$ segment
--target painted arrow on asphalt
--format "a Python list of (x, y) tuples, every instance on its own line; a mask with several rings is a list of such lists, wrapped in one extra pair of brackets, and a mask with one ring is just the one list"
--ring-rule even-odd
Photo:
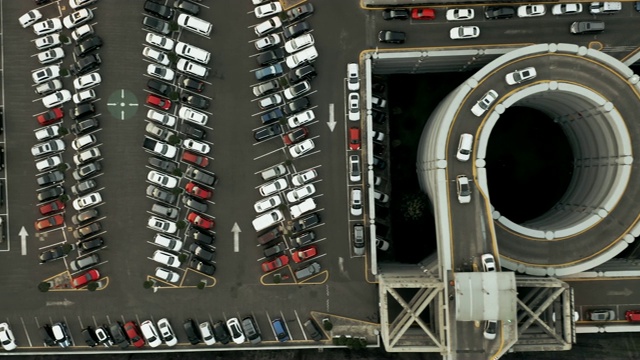
[(21, 239), (21, 255), (23, 255), (23, 256), (27, 254), (26, 237), (29, 235), (24, 226), (22, 226), (21, 231), (20, 229), (19, 235)]
[(609, 296), (629, 296), (634, 292), (626, 287), (624, 290), (618, 291), (608, 291), (607, 294)]
[(239, 233), (242, 231), (236, 221), (231, 230), (231, 231), (234, 235), (234, 252), (239, 252)]
[(329, 105), (329, 120), (327, 124), (332, 132), (333, 132), (336, 125), (336, 121), (334, 119), (334, 105), (335, 104), (331, 103)]

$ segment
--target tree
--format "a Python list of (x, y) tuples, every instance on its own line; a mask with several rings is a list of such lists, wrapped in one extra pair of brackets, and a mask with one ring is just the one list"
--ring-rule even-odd
[(206, 284), (207, 283), (203, 280), (202, 280), (198, 283), (197, 288), (201, 290), (205, 288)]
[(143, 287), (146, 289), (147, 289), (151, 288), (154, 284), (154, 282), (150, 281), (146, 281), (143, 283)]
[(90, 291), (92, 292), (99, 288), (99, 283), (95, 281), (93, 281), (89, 283), (87, 287), (89, 292)]
[(47, 292), (50, 289), (51, 285), (49, 282), (40, 282), (38, 286), (39, 291), (43, 292)]
[(410, 194), (403, 196), (402, 202), (401, 206), (402, 212), (406, 220), (418, 220), (424, 217), (424, 210), (426, 206), (427, 202), (425, 195), (421, 193), (416, 194)]
[(323, 326), (325, 331), (331, 331), (333, 327), (333, 325), (329, 319), (327, 318), (323, 318), (325, 319), (322, 319)]

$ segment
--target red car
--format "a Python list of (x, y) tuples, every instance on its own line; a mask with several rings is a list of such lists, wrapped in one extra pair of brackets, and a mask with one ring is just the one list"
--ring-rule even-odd
[(61, 107), (59, 108), (55, 108), (37, 116), (37, 120), (40, 125), (45, 126), (53, 123), (58, 121), (62, 119), (64, 115), (64, 111)]
[(293, 252), (292, 256), (293, 260), (295, 263), (299, 263), (306, 260), (311, 258), (317, 255), (317, 247), (313, 245), (301, 249), (297, 251)]
[(139, 328), (135, 322), (131, 321), (128, 321), (124, 326), (125, 331), (127, 335), (135, 347), (140, 348), (144, 346), (145, 342)]
[(77, 277), (72, 279), (72, 285), (74, 288), (78, 288), (82, 287), (86, 285), (91, 281), (99, 280), (100, 276), (98, 270), (93, 269)]
[(272, 260), (264, 262), (261, 266), (262, 266), (262, 270), (266, 273), (277, 269), (285, 266), (289, 263), (289, 259), (287, 255), (282, 255)]
[(182, 160), (188, 163), (190, 163), (204, 168), (208, 165), (209, 161), (206, 157), (198, 155), (191, 153), (192, 152), (185, 151), (182, 156)]
[(431, 20), (435, 19), (435, 11), (434, 9), (426, 8), (419, 8), (421, 9), (413, 8), (411, 14), (412, 19), (419, 20)]
[(193, 182), (189, 182), (185, 187), (185, 191), (189, 194), (193, 195), (201, 199), (210, 199), (212, 196), (212, 191), (204, 189), (197, 184)]
[(187, 220), (193, 224), (203, 229), (212, 230), (215, 226), (215, 221), (211, 219), (205, 217), (195, 212), (190, 212), (187, 217)]
[(352, 150), (359, 150), (361, 146), (360, 128), (356, 127), (351, 127), (349, 130), (349, 148)]
[(171, 106), (172, 105), (170, 100), (151, 94), (149, 94), (146, 101), (148, 104), (156, 106), (163, 109), (164, 110), (169, 110)]
[(35, 229), (39, 231), (41, 231), (54, 227), (62, 225), (64, 223), (64, 219), (62, 215), (55, 215), (35, 222)]
[(60, 200), (56, 200), (40, 206), (39, 210), (42, 215), (46, 215), (63, 210), (65, 208), (65, 204)]
[(305, 127), (299, 127), (287, 133), (283, 136), (283, 141), (285, 145), (291, 145), (301, 141), (308, 137), (308, 129)]

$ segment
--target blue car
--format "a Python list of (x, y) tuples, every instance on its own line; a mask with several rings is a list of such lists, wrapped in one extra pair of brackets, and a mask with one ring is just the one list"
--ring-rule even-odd
[(288, 335), (287, 329), (282, 318), (276, 318), (272, 320), (272, 326), (277, 337), (278, 341), (283, 342), (290, 340), (289, 333)]

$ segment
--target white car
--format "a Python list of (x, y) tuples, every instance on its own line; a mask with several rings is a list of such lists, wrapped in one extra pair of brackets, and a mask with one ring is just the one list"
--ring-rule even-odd
[(258, 201), (254, 204), (254, 208), (257, 213), (261, 213), (276, 207), (282, 204), (282, 202), (281, 197), (277, 194), (266, 198), (262, 199)]
[(165, 113), (160, 112), (156, 110), (150, 109), (147, 113), (147, 118), (162, 125), (169, 127), (173, 127), (176, 123), (177, 122), (177, 118), (175, 116)]
[(362, 200), (362, 190), (359, 188), (353, 188), (351, 191), (351, 196), (350, 211), (351, 215), (355, 216), (359, 216), (362, 215), (363, 211)]
[(360, 120), (360, 116), (359, 101), (360, 101), (359, 94), (355, 92), (350, 92), (348, 98), (348, 103), (349, 107), (348, 112), (348, 119), (351, 121), (358, 121)]
[(172, 189), (176, 187), (178, 183), (178, 179), (172, 176), (153, 170), (148, 173), (147, 180), (153, 183), (169, 189)]
[(274, 94), (262, 98), (258, 100), (258, 104), (261, 109), (267, 109), (275, 106), (281, 104), (283, 100), (281, 96), (278, 94)]
[(50, 35), (44, 36), (36, 39), (35, 41), (35, 45), (38, 50), (42, 50), (50, 48), (54, 46), (61, 45), (60, 34), (52, 34)]
[(33, 25), (33, 30), (36, 35), (40, 36), (48, 34), (62, 30), (62, 24), (59, 18), (53, 18), (38, 22)]
[(245, 337), (241, 328), (238, 318), (232, 318), (228, 320), (227, 321), (227, 326), (233, 342), (237, 344), (241, 344), (245, 342)]
[(22, 27), (26, 28), (30, 26), (42, 18), (42, 15), (40, 11), (35, 9), (30, 11), (29, 11), (21, 16), (20, 16), (18, 20)]
[(287, 100), (291, 100), (300, 96), (310, 91), (311, 87), (310, 82), (306, 80), (291, 86), (287, 88), (283, 91), (284, 96)]
[(286, 179), (284, 178), (280, 178), (278, 179), (273, 181), (266, 184), (262, 185), (259, 189), (260, 194), (265, 197), (273, 194), (277, 192), (282, 191), (288, 188), (288, 183)]
[(306, 171), (292, 176), (292, 184), (295, 186), (302, 186), (302, 185), (311, 181), (316, 178), (317, 178), (318, 175), (315, 169), (311, 169), (311, 170)]
[(146, 320), (140, 325), (140, 329), (145, 339), (150, 347), (154, 348), (162, 344), (162, 342), (154, 325), (150, 320)]
[(361, 180), (360, 159), (359, 155), (351, 155), (349, 158), (349, 170), (350, 182), (360, 182)]
[(349, 91), (358, 91), (360, 87), (359, 80), (359, 65), (356, 63), (350, 63), (348, 64), (347, 65), (347, 86)]
[(80, 8), (94, 3), (98, 0), (69, 0), (69, 6), (74, 9)]
[(70, 91), (63, 89), (53, 93), (42, 98), (42, 102), (45, 107), (50, 108), (55, 107), (64, 103), (72, 99)]
[(60, 126), (58, 125), (52, 125), (45, 127), (41, 128), (35, 132), (35, 136), (37, 140), (42, 141), (44, 141), (61, 135), (60, 132)]
[(521, 83), (532, 79), (536, 77), (537, 73), (534, 67), (528, 67), (528, 68), (517, 70), (506, 75), (505, 80), (509, 85), (513, 85)]
[[(148, 226), (153, 230), (171, 234), (175, 233), (177, 230), (177, 226), (174, 222), (160, 218), (155, 216), (151, 216), (148, 221)], [(172, 266), (166, 263), (164, 264)]]
[(303, 64), (314, 61), (318, 57), (318, 53), (315, 46), (311, 46), (286, 57), (285, 61), (287, 65), (291, 70)]
[(65, 145), (63, 141), (59, 139), (50, 140), (49, 141), (37, 144), (32, 147), (31, 152), (34, 157), (42, 156), (51, 153), (63, 151), (65, 150)]
[(154, 77), (165, 80), (169, 81), (173, 80), (175, 76), (175, 72), (173, 70), (166, 67), (154, 64), (149, 64), (147, 67), (147, 74)]
[(471, 20), (474, 18), (475, 14), (474, 9), (466, 8), (460, 8), (456, 9), (451, 9), (447, 10), (446, 15), (446, 20), (451, 21), (462, 21)]
[(90, 134), (85, 134), (87, 135), (80, 136), (73, 140), (71, 145), (74, 150), (80, 150), (86, 148), (91, 145), (96, 144), (97, 140), (94, 135)]
[(38, 171), (43, 172), (52, 169), (56, 167), (62, 163), (62, 158), (58, 155), (53, 155), (37, 162), (35, 164)]
[(274, 31), (282, 26), (282, 22), (278, 16), (275, 16), (257, 25), (254, 29), (255, 34), (258, 36), (263, 36)]
[(291, 128), (295, 128), (312, 121), (315, 119), (315, 115), (313, 111), (314, 110), (306, 110), (302, 112), (301, 112), (290, 117), (286, 120)]
[(202, 339), (206, 346), (207, 345), (212, 345), (216, 342), (211, 325), (209, 321), (206, 321), (199, 324), (199, 329)]
[(182, 146), (184, 149), (191, 150), (198, 153), (205, 155), (207, 155), (210, 151), (210, 147), (208, 144), (198, 141), (191, 139), (187, 139), (182, 142)]
[(276, 14), (281, 12), (282, 10), (281, 4), (278, 2), (272, 2), (270, 3), (258, 6), (254, 9), (254, 13), (257, 19), (258, 18), (262, 18)]
[(284, 47), (287, 53), (294, 53), (298, 51), (314, 45), (314, 39), (312, 34), (306, 33), (288, 41), (285, 43)]
[(288, 192), (286, 195), (287, 200), (291, 203), (294, 203), (303, 200), (303, 199), (312, 195), (316, 192), (315, 186), (313, 184), (309, 184), (304, 186), (303, 186)]
[(78, 27), (71, 33), (71, 37), (77, 42), (82, 39), (89, 36), (90, 35), (95, 33), (94, 30), (91, 25), (87, 24)]
[(471, 190), (469, 182), (468, 177), (464, 175), (459, 175), (456, 177), (457, 193), (458, 201), (462, 204), (470, 203), (471, 199)]
[(96, 72), (88, 74), (76, 78), (73, 82), (74, 87), (76, 91), (86, 89), (97, 85), (101, 83), (101, 77), (99, 73)]
[(87, 90), (81, 91), (73, 95), (72, 99), (75, 104), (79, 104), (91, 101), (92, 100), (96, 99), (96, 94), (94, 90), (93, 89), (89, 89)]
[(488, 340), (493, 340), (496, 338), (497, 326), (497, 320), (487, 320), (486, 319), (484, 328), (483, 337)]
[(181, 119), (200, 125), (205, 126), (208, 120), (208, 116), (205, 114), (196, 110), (183, 106), (179, 110), (178, 114)]
[(464, 133), (460, 135), (459, 143), (456, 155), (456, 158), (460, 161), (464, 162), (469, 160), (472, 149), (473, 143), (473, 134)]
[(557, 4), (552, 7), (552, 14), (555, 15), (572, 15), (576, 14), (581, 13), (583, 9), (582, 4), (578, 3), (564, 3), (562, 4)]
[(481, 256), (481, 262), (483, 267), (483, 271), (486, 272), (495, 272), (496, 270), (496, 265), (495, 260), (492, 254), (484, 254), (482, 255)]
[(87, 8), (81, 9), (72, 13), (64, 18), (63, 21), (64, 26), (68, 29), (71, 29), (88, 21), (94, 18), (94, 16), (91, 10)]
[(98, 192), (94, 192), (76, 199), (73, 202), (73, 206), (75, 210), (79, 211), (96, 205), (102, 202), (101, 194)]
[(475, 26), (461, 26), (459, 27), (455, 27), (450, 30), (450, 38), (455, 40), (456, 39), (464, 39), (477, 38), (480, 33), (479, 27)]
[(176, 62), (176, 68), (177, 70), (187, 74), (202, 78), (206, 78), (208, 76), (209, 70), (205, 67), (197, 63), (181, 58)]
[(61, 47), (57, 47), (57, 48), (52, 49), (41, 52), (37, 55), (38, 60), (41, 64), (45, 64), (50, 63), (63, 58), (65, 54), (63, 49)]
[(152, 45), (156, 46), (165, 50), (169, 51), (173, 50), (175, 42), (173, 40), (163, 36), (155, 34), (156, 33), (148, 33), (146, 36), (146, 42)]
[(545, 5), (539, 4), (533, 4), (528, 5), (523, 5), (518, 7), (517, 10), (517, 15), (522, 18), (525, 17), (536, 17), (545, 15), (546, 11)]
[(486, 112), (494, 101), (498, 98), (498, 94), (495, 90), (490, 90), (486, 93), (485, 93), (471, 109), (472, 113), (476, 116), (480, 116)]
[(159, 51), (151, 47), (146, 46), (148, 47), (144, 47), (142, 54), (146, 57), (162, 65), (166, 66), (170, 64), (170, 61), (168, 56), (165, 52)]
[(281, 43), (281, 39), (279, 35), (277, 34), (272, 34), (265, 37), (258, 39), (255, 43), (255, 48), (259, 51), (275, 46)]
[(15, 338), (12, 332), (7, 323), (1, 323), (0, 326), (0, 342), (2, 346), (6, 351), (10, 351), (14, 350), (17, 346), (15, 340)]
[(312, 139), (307, 139), (297, 144), (290, 147), (289, 146), (289, 151), (292, 157), (295, 158), (299, 157), (307, 153), (315, 148), (315, 145)]
[(275, 224), (284, 220), (284, 215), (280, 210), (276, 209), (261, 215), (256, 218), (251, 222), (253, 226), (256, 231), (260, 231), (269, 227)]
[(177, 268), (180, 266), (180, 262), (178, 256), (161, 250), (157, 250), (153, 253), (152, 260), (153, 260), (164, 265), (165, 265)]
[(37, 70), (32, 73), (32, 78), (35, 84), (39, 84), (52, 79), (56, 78), (60, 76), (60, 66), (56, 65), (51, 65)]
[(292, 219), (295, 219), (312, 210), (316, 209), (317, 205), (314, 200), (315, 199), (309, 198), (296, 205), (291, 206), (289, 209)]
[[(158, 329), (162, 338), (166, 344), (170, 347), (177, 345), (177, 338), (167, 318), (163, 318), (158, 321), (157, 326), (158, 324)], [(168, 270), (164, 270), (168, 272)], [(157, 269), (156, 274), (157, 276)]]

